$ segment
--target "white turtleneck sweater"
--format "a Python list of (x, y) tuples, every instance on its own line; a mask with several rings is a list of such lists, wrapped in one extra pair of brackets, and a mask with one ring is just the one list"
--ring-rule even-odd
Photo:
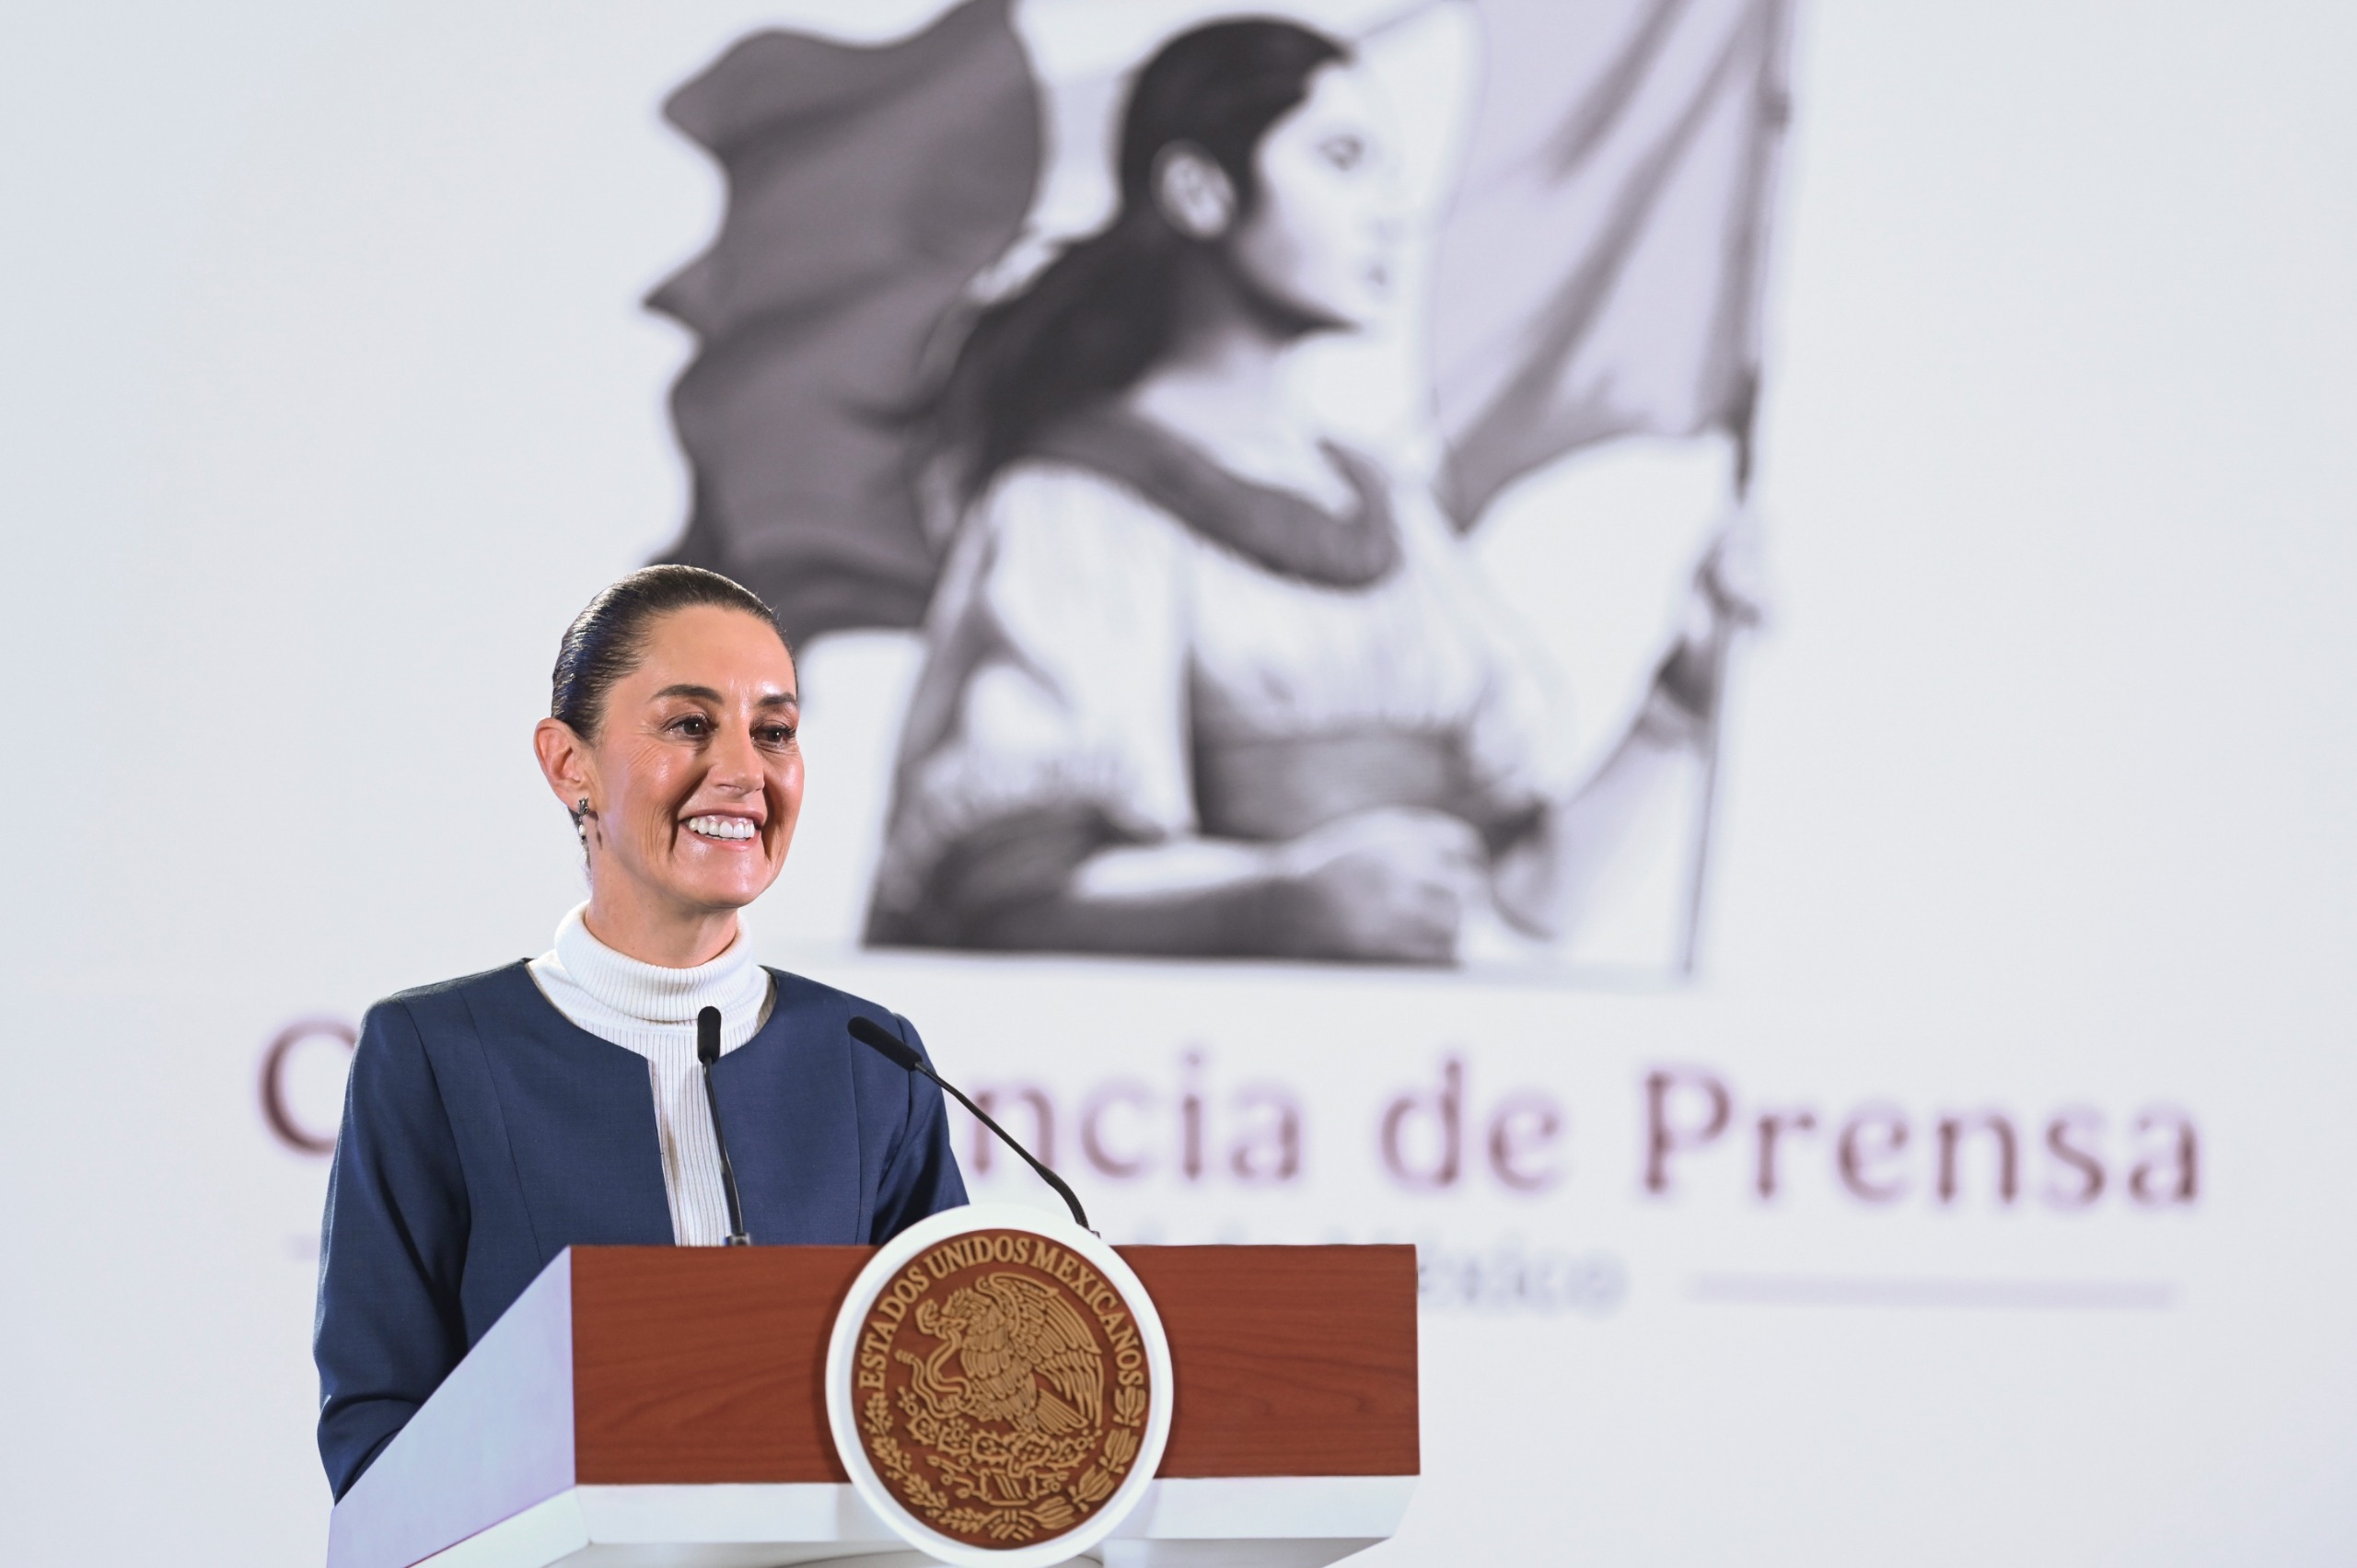
[(717, 1149), (697, 1060), (695, 1019), (705, 1005), (721, 1009), (723, 1055), (752, 1038), (767, 1020), (773, 1002), (771, 976), (754, 961), (741, 929), (736, 941), (716, 958), (695, 968), (673, 969), (637, 961), (604, 945), (586, 929), (584, 904), (568, 912), (558, 927), (553, 949), (528, 964), (530, 975), (553, 1005), (583, 1030), (645, 1057), (649, 1065), (661, 1162), (675, 1240), (680, 1245), (722, 1245), (729, 1231)]

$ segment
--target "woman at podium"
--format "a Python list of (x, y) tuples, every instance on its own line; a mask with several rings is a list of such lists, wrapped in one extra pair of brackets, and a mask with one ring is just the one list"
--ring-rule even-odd
[[(568, 1245), (882, 1242), (921, 1217), (966, 1202), (937, 1088), (852, 1041), (845, 1028), (854, 1014), (888, 1021), (920, 1051), (914, 1028), (885, 1008), (752, 960), (737, 913), (772, 884), (787, 857), (803, 790), (795, 665), (768, 606), (732, 580), (691, 567), (665, 564), (632, 574), (598, 595), (565, 632), (553, 673), (552, 711), (533, 737), (542, 773), (574, 819), (587, 863), (589, 899), (561, 920), (552, 949), (539, 958), (394, 995), (369, 1010), (354, 1056), (327, 1200), (314, 1350), (322, 1382), (320, 1452), (339, 1498), (524, 1288)], [(699, 1055), (699, 1016), (716, 1008), (719, 1054), (707, 1070)]]

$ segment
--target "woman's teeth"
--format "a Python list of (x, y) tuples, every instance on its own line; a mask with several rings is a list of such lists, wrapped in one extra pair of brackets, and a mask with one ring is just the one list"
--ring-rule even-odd
[(687, 820), (686, 825), (689, 830), (702, 836), (727, 840), (749, 840), (754, 836), (756, 830), (753, 822), (741, 819), (714, 816), (701, 816)]

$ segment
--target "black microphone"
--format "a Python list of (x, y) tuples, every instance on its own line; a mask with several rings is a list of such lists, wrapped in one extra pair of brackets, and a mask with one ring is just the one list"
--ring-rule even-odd
[(851, 1036), (906, 1071), (923, 1075), (964, 1106), (972, 1115), (1018, 1155), (1067, 1204), (1077, 1225), (1093, 1235), (1082, 1205), (1071, 1188), (1055, 1172), (1038, 1159), (961, 1091), (941, 1078), (914, 1049), (900, 1039), (896, 1033), (865, 1016), (853, 1016), (847, 1026)]
[(726, 1246), (751, 1245), (742, 1219), (740, 1198), (722, 1126), (721, 1113), (711, 1072), (721, 1053), (722, 1014), (717, 1007), (705, 1006), (697, 1016), (698, 1040), (697, 1051), (717, 1151), (730, 1230)]

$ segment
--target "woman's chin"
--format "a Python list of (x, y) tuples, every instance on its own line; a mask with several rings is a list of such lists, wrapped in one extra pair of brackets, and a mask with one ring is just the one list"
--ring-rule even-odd
[(683, 903), (714, 910), (739, 910), (758, 899), (775, 879), (776, 869), (759, 857), (747, 855), (742, 865), (686, 868), (686, 874), (671, 878), (671, 892)]

